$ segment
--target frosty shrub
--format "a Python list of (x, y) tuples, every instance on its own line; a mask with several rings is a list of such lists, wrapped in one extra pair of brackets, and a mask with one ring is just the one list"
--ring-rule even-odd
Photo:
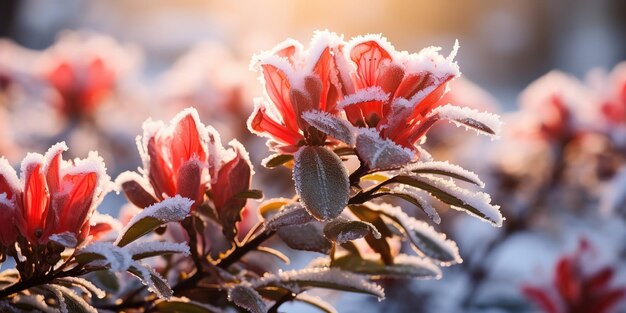
[[(0, 274), (0, 307), (4, 313), (25, 310), (73, 312), (220, 312), (234, 307), (251, 312), (277, 312), (283, 303), (293, 301), (307, 303), (327, 312), (335, 311), (330, 304), (307, 293), (312, 287), (367, 294), (383, 300), (385, 290), (375, 282), (382, 278), (438, 279), (442, 268), (462, 262), (457, 245), (436, 229), (441, 220), (436, 207), (446, 206), (471, 215), (499, 228), (504, 219), (488, 194), (476, 190), (486, 186), (476, 174), (444, 160), (434, 160), (422, 146), (431, 127), (441, 119), (491, 137), (497, 137), (500, 126), (498, 116), (440, 102), (452, 80), (461, 75), (455, 60), (458, 42), (448, 56), (440, 55), (440, 48), (428, 47), (417, 53), (398, 51), (383, 37), (369, 34), (348, 41), (331, 32), (316, 32), (308, 49), (291, 39), (253, 57), (251, 68), (259, 72), (265, 95), (255, 100), (255, 108), (248, 120), (249, 131), (268, 138), (267, 146), (274, 153), (261, 164), (269, 169), (284, 166), (292, 169), (296, 197), (267, 199), (255, 206), (251, 199), (262, 200), (264, 186), (252, 186), (253, 166), (243, 145), (235, 140), (224, 146), (216, 129), (203, 124), (194, 108), (183, 110), (169, 122), (147, 120), (136, 142), (143, 165), (136, 171), (123, 172), (113, 183), (106, 174), (102, 160), (94, 152), (85, 159), (64, 162), (60, 154), (67, 149), (63, 142), (52, 147), (45, 155), (28, 154), (22, 162), (20, 179), (5, 159), (0, 160), (0, 215), (4, 223), (0, 231), (1, 259), (12, 257), (15, 267)], [(124, 210), (134, 212), (129, 218), (117, 220), (95, 211), (105, 194), (113, 189), (124, 194), (130, 203)], [(272, 260), (290, 262), (286, 255), (272, 247), (278, 239), (293, 250), (309, 251), (320, 256), (303, 268), (283, 272)], [(395, 198), (421, 209), (429, 219), (421, 220), (386, 202)], [(259, 222), (249, 229), (242, 227), (245, 209), (258, 206)], [(399, 239), (408, 242), (413, 252), (393, 248)]]

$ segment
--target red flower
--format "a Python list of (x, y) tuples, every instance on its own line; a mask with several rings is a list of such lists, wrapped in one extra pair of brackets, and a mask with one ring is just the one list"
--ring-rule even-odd
[(585, 240), (581, 240), (579, 249), (574, 254), (562, 257), (556, 264), (554, 280), (554, 285), (550, 288), (545, 288), (528, 285), (522, 287), (522, 291), (530, 300), (534, 302), (546, 313), (585, 313), (589, 312), (600, 313), (608, 313), (620, 301), (626, 297), (626, 287), (610, 287), (614, 273), (614, 269), (610, 267), (604, 267), (590, 274), (585, 271), (584, 257), (589, 256), (590, 248)]
[[(74, 235), (80, 242), (86, 238), (90, 229), (90, 219), (95, 209), (106, 193), (107, 183), (109, 179), (105, 172), (105, 167), (101, 158), (94, 153), (90, 154), (86, 159), (77, 159), (73, 162), (62, 160), (61, 153), (67, 149), (65, 143), (58, 143), (50, 148), (45, 156), (38, 154), (30, 154), (23, 160), (21, 168), (21, 177), (19, 181), (15, 172), (4, 160), (0, 167), (0, 209), (7, 218), (11, 215), (20, 234), (32, 244), (45, 244), (51, 235), (68, 232)], [(3, 245), (8, 246), (15, 240), (14, 228), (6, 227), (0, 235)]]
[(144, 123), (144, 136), (137, 141), (143, 161), (143, 177), (134, 172), (125, 172), (117, 179), (117, 183), (131, 202), (141, 209), (167, 198), (179, 195), (194, 200), (194, 208), (203, 203), (206, 191), (211, 188), (215, 205), (218, 212), (236, 194), (249, 189), (252, 170), (245, 150), (236, 140), (229, 143), (234, 149), (224, 150), (218, 134), (212, 127), (203, 125), (199, 120), (197, 111), (192, 108), (181, 111), (167, 126), (161, 121), (153, 121), (149, 120)]
[(598, 86), (603, 89), (600, 96), (601, 100), (601, 110), (603, 115), (608, 122), (613, 125), (618, 125), (626, 123), (626, 63), (619, 63), (613, 70), (606, 80), (601, 82), (602, 86)]
[(248, 121), (249, 128), (253, 133), (270, 138), (269, 145), (276, 150), (287, 153), (294, 153), (300, 145), (324, 143), (325, 138), (320, 138), (302, 117), (302, 113), (311, 110), (315, 110), (337, 114), (337, 101), (344, 93), (337, 68), (343, 64), (342, 56), (343, 40), (334, 33), (324, 32), (316, 32), (310, 47), (306, 52), (298, 41), (288, 40), (281, 43), (271, 50), (254, 57), (252, 66), (261, 70), (262, 74), (261, 79), (269, 101), (265, 99), (255, 99), (255, 109)]
[(445, 93), (449, 81), (460, 75), (457, 64), (452, 61), (458, 47), (446, 58), (438, 53), (438, 48), (429, 47), (414, 55), (406, 52), (397, 52), (385, 38), (378, 35), (369, 35), (355, 38), (346, 46), (346, 54), (351, 60), (350, 66), (339, 69), (346, 72), (339, 76), (352, 78), (341, 82), (348, 94), (338, 105), (344, 110), (349, 121), (354, 125), (360, 127), (376, 128), (382, 138), (391, 140), (402, 147), (413, 149), (416, 143), (432, 125), (435, 120), (428, 119), (430, 113), (439, 105), (438, 101)]
[(55, 104), (65, 116), (73, 117), (92, 114), (113, 92), (118, 81), (136, 57), (135, 52), (120, 45), (108, 37), (76, 33), (65, 33), (57, 43), (46, 51), (43, 58), (42, 73), (43, 78), (53, 89), (58, 97)]

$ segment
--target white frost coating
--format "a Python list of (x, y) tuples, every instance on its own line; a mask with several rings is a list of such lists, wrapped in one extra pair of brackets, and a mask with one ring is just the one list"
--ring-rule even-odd
[(83, 278), (75, 277), (64, 277), (57, 280), (61, 281), (68, 282), (74, 285), (76, 285), (82, 287), (83, 291), (87, 293), (91, 296), (95, 295), (98, 298), (103, 299), (106, 295), (106, 294), (103, 290), (99, 288), (89, 281)]
[(44, 156), (44, 160), (45, 165), (44, 168), (44, 172), (47, 172), (49, 168), (52, 164), (54, 157), (62, 153), (63, 152), (68, 150), (68, 148), (64, 140), (51, 146), (47, 151)]
[(259, 71), (264, 59), (271, 56), (275, 56), (279, 51), (289, 47), (295, 47), (295, 52), (293, 56), (294, 59), (299, 60), (301, 56), (303, 49), (302, 45), (299, 41), (289, 38), (275, 46), (270, 50), (261, 52), (253, 56), (249, 65), (249, 69), (253, 71)]
[(342, 287), (346, 287), (353, 288), (359, 291), (375, 295), (381, 300), (385, 298), (384, 290), (378, 285), (367, 281), (364, 276), (341, 270), (332, 268), (306, 268), (306, 269), (286, 271), (281, 271), (277, 274), (266, 273), (262, 278), (252, 282), (252, 287), (256, 288), (269, 285), (276, 285), (297, 293), (303, 291), (303, 288), (299, 287), (298, 284), (309, 282), (330, 283)]
[(441, 223), (441, 217), (433, 206), (427, 201), (422, 197), (421, 191), (414, 188), (408, 187), (405, 185), (399, 185), (401, 186), (394, 187), (393, 190), (402, 193), (410, 195), (412, 198), (416, 200), (421, 208), (434, 223), (439, 224)]
[(381, 87), (377, 86), (375, 86), (362, 89), (358, 90), (354, 93), (346, 96), (336, 105), (340, 109), (344, 109), (348, 106), (361, 103), (372, 101), (386, 101), (390, 98), (390, 94), (383, 91)]
[(154, 195), (154, 191), (148, 180), (144, 176), (140, 175), (136, 172), (132, 171), (125, 171), (118, 175), (114, 182), (115, 188), (114, 190), (119, 194), (122, 190), (121, 188), (124, 183), (132, 181), (137, 182), (143, 189), (149, 193)]
[(387, 118), (388, 122), (382, 128), (392, 127), (395, 129), (398, 127), (406, 127), (405, 123), (410, 116), (414, 110), (415, 104), (403, 98), (399, 97), (394, 99), (391, 105), (391, 109)]
[[(105, 258), (105, 264), (109, 265), (111, 270), (115, 272), (122, 272), (127, 270), (133, 261), (131, 256), (128, 252), (121, 248), (109, 242), (94, 242), (79, 251), (78, 254), (87, 253), (92, 253), (100, 255)], [(94, 263), (101, 261), (99, 259), (98, 261), (94, 261)]]
[[(184, 198), (179, 195), (164, 200), (158, 203), (156, 203), (146, 208), (132, 218), (120, 233), (125, 234), (128, 230), (131, 227), (139, 221), (147, 217), (156, 218), (164, 223), (171, 222), (177, 222), (183, 219), (187, 216), (194, 201), (187, 198)], [(116, 242), (117, 243), (122, 237), (121, 235)]]
[(49, 236), (49, 240), (51, 240), (60, 244), (65, 247), (72, 248), (76, 247), (78, 241), (74, 233), (72, 233), (67, 231), (62, 233), (53, 234)]
[(441, 279), (442, 275), (441, 269), (428, 259), (418, 257), (404, 254), (398, 254), (394, 259), (394, 265), (400, 265), (411, 266), (417, 268), (423, 268), (426, 272), (430, 272), (435, 274), (435, 279)]
[(354, 128), (347, 120), (336, 117), (327, 112), (323, 112), (315, 110), (307, 111), (302, 114), (303, 119), (311, 125), (330, 136), (339, 140), (351, 146), (355, 144), (355, 139)]
[[(43, 165), (45, 161), (44, 162), (45, 159), (43, 155), (36, 153), (27, 153), (26, 157), (22, 160), (20, 168), (21, 173), (20, 174), (20, 184), (21, 186), (25, 185), (26, 177), (25, 177), (27, 169), (31, 166), (36, 165)], [(42, 169), (40, 169), (40, 173), (43, 173)]]
[(377, 130), (372, 128), (358, 128), (356, 142), (356, 151), (370, 169), (384, 169), (393, 168), (404, 165), (412, 161), (414, 157), (414, 152), (407, 148), (401, 147), (391, 140), (381, 138)]
[(62, 313), (72, 313), (70, 312), (69, 312), (63, 294), (60, 290), (61, 286), (48, 284), (41, 286), (46, 289), (47, 289), (52, 292), (59, 303), (59, 311)]
[(190, 253), (189, 246), (185, 243), (160, 242), (156, 241), (152, 241), (150, 242), (142, 242), (134, 243), (130, 245), (123, 247), (123, 249), (133, 256), (141, 254), (152, 253), (159, 253), (163, 254), (178, 253), (185, 255), (189, 255)]
[(328, 30), (320, 31), (315, 31), (308, 50), (307, 49), (306, 62), (304, 66), (305, 71), (309, 72), (313, 71), (322, 54), (326, 48), (335, 49), (340, 46), (344, 43), (342, 35), (338, 35), (333, 32), (329, 32)]
[[(147, 286), (148, 290), (156, 294), (159, 298), (164, 299), (169, 299), (172, 295), (172, 291), (164, 278), (158, 273), (151, 268), (144, 264), (140, 262), (136, 261), (132, 261), (131, 266), (135, 271), (139, 272), (140, 278), (143, 284)], [(165, 285), (160, 287), (166, 287), (167, 289), (163, 290), (153, 281), (153, 277), (157, 280), (161, 281)]]
[(413, 178), (443, 190), (456, 198), (460, 199), (463, 203), (472, 207), (479, 211), (484, 217), (479, 216), (463, 208), (452, 205), (451, 207), (456, 210), (463, 211), (471, 215), (478, 216), (482, 221), (487, 221), (497, 227), (501, 227), (504, 219), (500, 211), (500, 206), (491, 204), (491, 198), (489, 194), (481, 192), (473, 192), (456, 186), (453, 181), (434, 177), (430, 177), (426, 179), (418, 176), (413, 177)]
[(4, 178), (11, 187), (13, 189), (17, 191), (21, 190), (21, 186), (20, 181), (15, 171), (15, 170), (10, 164), (6, 158), (2, 157), (0, 157), (0, 176)]
[(265, 225), (268, 229), (275, 230), (285, 226), (295, 225), (299, 225), (307, 223), (315, 220), (313, 216), (309, 214), (307, 210), (299, 203), (285, 205), (282, 209), (265, 221)]
[[(496, 139), (501, 130), (502, 123), (498, 115), (496, 114), (486, 112), (482, 112), (466, 107), (461, 107), (448, 104), (438, 108), (433, 111), (433, 114), (438, 114), (440, 118), (449, 120), (453, 122), (458, 126), (463, 126), (467, 129), (471, 129), (477, 132), (477, 133), (489, 136)], [(488, 127), (494, 134), (484, 131), (482, 125)], [(481, 124), (476, 124), (477, 122)]]
[(437, 260), (440, 265), (444, 266), (448, 266), (453, 264), (462, 263), (458, 247), (454, 241), (447, 239), (445, 234), (437, 232), (433, 227), (424, 222), (409, 216), (399, 207), (394, 206), (384, 203), (371, 207), (396, 221), (403, 228), (419, 254)]
[(259, 97), (253, 98), (254, 106), (252, 113), (248, 118), (246, 122), (247, 127), (249, 131), (258, 136), (267, 138), (272, 139), (274, 138), (269, 133), (265, 132), (259, 132), (255, 130), (252, 126), (252, 124), (259, 111), (263, 110), (266, 116), (279, 124), (284, 125), (283, 119), (281, 115), (277, 113), (274, 105), (270, 105), (266, 99)]
[(254, 176), (255, 172), (254, 173), (254, 168), (250, 160), (250, 157), (248, 152), (243, 145), (238, 140), (234, 139), (232, 139), (228, 144), (228, 145), (233, 148), (228, 150), (229, 153), (232, 153), (232, 157), (228, 158), (229, 159), (224, 159), (223, 163), (226, 163), (233, 159), (237, 155), (235, 154), (239, 154), (243, 160), (247, 163), (249, 167), (251, 172), (249, 175)]
[(119, 231), (122, 227), (123, 226), (119, 220), (107, 214), (103, 214), (96, 211), (93, 215), (90, 220), (90, 226), (94, 226), (98, 224), (103, 224), (101, 223), (109, 224), (112, 228), (111, 232), (112, 231)]
[(398, 58), (405, 67), (407, 75), (428, 73), (432, 75), (435, 80), (439, 82), (449, 76), (457, 77), (461, 74), (457, 63), (453, 59), (458, 49), (458, 40), (447, 58), (439, 53), (441, 49), (440, 47), (427, 47), (416, 53), (408, 53), (404, 51), (399, 54)]
[[(448, 173), (452, 175), (460, 176), (470, 181), (483, 189), (485, 186), (484, 182), (479, 178), (477, 174), (471, 171), (465, 169), (458, 165), (452, 164), (447, 161), (431, 161), (429, 162), (419, 162), (413, 163), (403, 168), (402, 174), (406, 174), (411, 175), (415, 171), (420, 172), (418, 171), (427, 172), (432, 171)], [(444, 174), (434, 173), (434, 175), (446, 175)], [(421, 175), (425, 175), (427, 174), (417, 173)]]
[(0, 193), (0, 204), (2, 204), (11, 208), (15, 207), (14, 206), (14, 202), (10, 199), (7, 198), (7, 194), (5, 193)]
[[(278, 70), (282, 72), (285, 76), (290, 87), (296, 87), (296, 85), (301, 85), (298, 83), (302, 81), (304, 77), (302, 71), (296, 71), (293, 66), (287, 58), (276, 55), (270, 54), (265, 54), (261, 53), (263, 54), (254, 55), (252, 59), (251, 68), (256, 71), (260, 71), (263, 65), (268, 65), (274, 67)], [(262, 73), (258, 78), (264, 87), (267, 83)], [(296, 62), (301, 62), (301, 60), (295, 59)], [(294, 64), (297, 66), (298, 64)]]
[(267, 310), (267, 306), (260, 294), (255, 290), (246, 284), (241, 284), (228, 289), (228, 292), (227, 296), (229, 301), (246, 310), (253, 313), (265, 313)]
[(87, 303), (82, 297), (78, 296), (75, 292), (70, 289), (63, 286), (57, 285), (44, 285), (46, 288), (54, 293), (55, 297), (59, 300), (60, 310), (63, 313), (74, 313), (69, 311), (68, 299), (79, 304), (82, 309), (89, 313), (98, 313), (96, 309)]

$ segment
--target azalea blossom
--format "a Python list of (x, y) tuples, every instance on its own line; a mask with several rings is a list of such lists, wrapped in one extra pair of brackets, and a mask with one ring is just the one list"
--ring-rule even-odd
[(71, 117), (92, 114), (115, 90), (118, 82), (137, 61), (137, 53), (134, 49), (120, 45), (111, 38), (83, 33), (68, 32), (59, 38), (58, 42), (43, 53), (39, 67), (40, 74), (44, 81), (48, 83), (55, 93), (56, 98), (52, 101), (62, 114)]
[(347, 44), (345, 53), (351, 62), (349, 67), (340, 69), (348, 72), (340, 76), (351, 78), (342, 82), (349, 94), (339, 102), (339, 107), (343, 108), (349, 121), (354, 125), (359, 127), (376, 128), (382, 139), (388, 139), (405, 148), (413, 149), (416, 143), (432, 125), (435, 119), (429, 119), (434, 109), (440, 105), (439, 100), (446, 93), (448, 82), (461, 75), (458, 66), (453, 60), (458, 48), (457, 44), (449, 56), (445, 57), (438, 53), (439, 48), (431, 47), (426, 48), (417, 53), (399, 52), (381, 35), (368, 35), (354, 38)]
[(128, 199), (138, 207), (144, 208), (164, 199), (179, 195), (194, 200), (194, 209), (204, 202), (205, 193), (210, 189), (215, 207), (218, 211), (234, 202), (245, 202), (245, 198), (241, 199), (234, 196), (249, 189), (252, 170), (246, 150), (238, 141), (234, 140), (229, 143), (231, 148), (227, 150), (223, 147), (218, 133), (210, 126), (206, 126), (200, 122), (197, 111), (191, 107), (177, 114), (168, 125), (161, 121), (148, 120), (143, 124), (144, 134), (136, 140), (143, 161), (142, 176), (135, 172), (126, 172), (121, 174), (116, 181)]
[(61, 142), (51, 147), (45, 155), (30, 153), (22, 162), (20, 179), (5, 159), (0, 159), (0, 214), (7, 223), (0, 233), (0, 243), (6, 247), (12, 245), (18, 234), (28, 240), (32, 245), (45, 244), (52, 235), (68, 233), (75, 237), (80, 242), (90, 234), (91, 219), (96, 207), (101, 201), (108, 190), (109, 176), (105, 173), (106, 169), (102, 160), (95, 152), (90, 154), (86, 159), (77, 159), (73, 161), (63, 161), (62, 152), (67, 150), (65, 143)]
[(303, 119), (302, 114), (307, 111), (316, 110), (334, 115), (338, 113), (337, 101), (345, 92), (340, 82), (338, 67), (345, 65), (342, 59), (343, 39), (334, 33), (326, 32), (316, 32), (309, 49), (305, 51), (299, 42), (289, 39), (279, 44), (271, 50), (254, 56), (250, 67), (263, 73), (260, 79), (266, 91), (266, 97), (255, 99), (255, 107), (254, 111), (248, 120), (248, 127), (254, 133), (271, 139), (268, 145), (276, 150), (287, 153), (293, 153), (301, 146), (307, 144), (315, 145), (324, 144), (326, 139), (324, 135), (311, 126)]
[(563, 257), (556, 263), (553, 286), (546, 288), (529, 285), (524, 286), (522, 290), (525, 295), (542, 309), (544, 313), (587, 312), (603, 313), (611, 312), (615, 305), (626, 297), (626, 286), (616, 287), (611, 285), (615, 274), (615, 268), (607, 266), (592, 272), (587, 271), (589, 257), (593, 255), (593, 251), (586, 240), (581, 240), (578, 250), (572, 254)]

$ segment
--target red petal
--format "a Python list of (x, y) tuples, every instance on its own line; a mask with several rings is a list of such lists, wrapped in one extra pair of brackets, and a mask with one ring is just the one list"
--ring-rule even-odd
[(158, 140), (153, 137), (148, 141), (147, 150), (149, 157), (149, 176), (150, 182), (155, 191), (155, 196), (159, 199), (163, 199), (163, 194), (170, 196), (174, 196), (176, 191), (174, 179), (172, 171), (168, 163), (165, 159), (165, 150), (167, 147), (163, 140), (156, 141)]
[(204, 198), (205, 186), (201, 184), (202, 172), (204, 168), (203, 164), (197, 160), (191, 160), (182, 165), (178, 171), (177, 176), (177, 193), (183, 197), (194, 200), (193, 208), (195, 208), (202, 203)]
[(585, 289), (590, 292), (596, 294), (601, 293), (608, 285), (612, 279), (614, 275), (614, 271), (611, 267), (606, 267), (594, 274), (585, 284)]
[(528, 298), (532, 301), (536, 303), (545, 313), (559, 313), (558, 305), (555, 303), (553, 301), (550, 297), (544, 290), (534, 287), (528, 286), (524, 286), (522, 289), (522, 293)]
[[(379, 83), (383, 91), (392, 95), (394, 95), (399, 86), (403, 82), (404, 74), (404, 70), (399, 65), (391, 64), (383, 68)], [(409, 98), (403, 97), (407, 99)]]
[(57, 213), (59, 218), (59, 222), (52, 233), (59, 233), (67, 231), (73, 233), (78, 234), (85, 222), (91, 211), (98, 177), (95, 172), (89, 172), (73, 175), (65, 175), (62, 180), (62, 190), (65, 191), (61, 194), (52, 194), (52, 207)]
[(16, 211), (14, 206), (7, 203), (0, 202), (0, 220), (4, 225), (0, 229), (0, 245), (7, 247), (13, 245), (16, 239), (17, 235), (15, 224), (16, 220), (15, 215)]
[(258, 133), (266, 133), (270, 135), (278, 141), (291, 145), (295, 145), (299, 140), (303, 138), (299, 132), (295, 132), (287, 128), (283, 125), (277, 122), (268, 115), (267, 115), (265, 107), (259, 106), (254, 113), (249, 125), (251, 129)]
[(191, 113), (180, 120), (176, 126), (171, 142), (170, 151), (172, 166), (172, 171), (175, 172), (186, 162), (195, 158), (202, 161), (206, 160), (207, 156), (196, 122)]
[(613, 290), (602, 295), (594, 304), (590, 312), (599, 313), (607, 313), (619, 302), (625, 298), (626, 294), (626, 289), (622, 288), (622, 289)]
[(29, 164), (25, 171), (25, 186), (22, 198), (22, 215), (26, 224), (22, 226), (23, 235), (31, 242), (36, 242), (38, 238), (35, 234), (37, 232), (43, 232), (44, 222), (44, 218), (46, 215), (49, 199), (49, 195), (46, 189), (46, 183), (44, 175), (41, 172), (42, 164)]
[(358, 89), (374, 86), (379, 84), (380, 67), (383, 61), (391, 61), (391, 56), (388, 51), (384, 50), (376, 41), (369, 41), (354, 46), (350, 52), (350, 56), (357, 66), (357, 71), (359, 78), (357, 85)]
[(114, 82), (114, 73), (109, 69), (101, 58), (94, 58), (89, 64), (87, 70), (86, 77), (81, 95), (81, 102), (83, 111), (87, 111), (91, 110), (111, 92)]
[[(213, 200), (219, 214), (220, 209), (234, 196), (250, 189), (251, 169), (249, 164), (243, 157), (241, 151), (237, 150), (237, 154), (235, 158), (222, 166), (219, 171), (217, 180), (211, 187), (213, 195)], [(245, 199), (241, 199), (242, 201), (241, 207), (245, 206)]]
[(578, 273), (576, 271), (575, 265), (571, 259), (567, 258), (563, 258), (558, 262), (555, 273), (555, 282), (557, 289), (563, 298), (569, 302), (573, 302), (580, 297), (581, 287), (582, 287), (580, 282)]
[(289, 97), (291, 88), (291, 85), (285, 73), (272, 65), (264, 64), (262, 66), (262, 70), (265, 80), (265, 87), (270, 98), (277, 108), (282, 116), (286, 126), (293, 131), (298, 129), (292, 104)]
[(101, 222), (89, 227), (89, 235), (93, 237), (92, 240), (96, 241), (103, 237), (105, 235), (114, 228), (111, 225), (107, 223)]

